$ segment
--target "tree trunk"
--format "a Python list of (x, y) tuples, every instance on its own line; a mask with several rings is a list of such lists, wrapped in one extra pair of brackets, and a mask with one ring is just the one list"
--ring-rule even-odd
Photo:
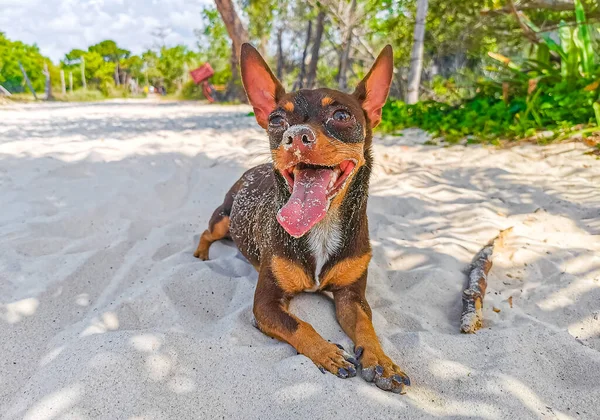
[(51, 79), (50, 74), (47, 63), (44, 63), (43, 73), (45, 77), (46, 80), (45, 85), (45, 99), (48, 100), (53, 100), (54, 98), (52, 92)]
[(311, 59), (309, 65), (306, 86), (309, 89), (313, 89), (315, 84), (316, 79), (316, 75), (320, 49), (321, 41), (324, 29), (325, 17), (325, 13), (322, 11), (320, 11), (317, 18), (317, 24), (315, 38), (312, 48), (311, 55)]
[(61, 87), (61, 91), (63, 95), (66, 95), (66, 86), (65, 79), (64, 70), (60, 70)]
[(116, 85), (116, 86), (120, 86), (119, 68), (119, 63), (117, 60), (115, 67), (115, 72), (114, 77)]
[(80, 67), (82, 80), (82, 85), (83, 89), (87, 89), (87, 84), (85, 74), (85, 61), (84, 57), (81, 57), (81, 63)]
[(226, 95), (228, 99), (239, 99), (244, 100), (245, 98), (241, 84), (239, 66), (239, 61), (242, 44), (248, 41), (249, 37), (247, 31), (244, 27), (236, 11), (232, 0), (215, 0), (216, 7), (220, 14), (225, 25), (230, 38), (232, 42), (232, 51), (230, 60), (232, 76), (227, 89)]
[(304, 85), (304, 81), (306, 73), (306, 59), (309, 45), (311, 40), (312, 30), (312, 21), (309, 21), (308, 24), (304, 50), (303, 51), (301, 65), (299, 74), (293, 90), (303, 89)]
[(338, 84), (341, 91), (347, 91), (347, 74), (350, 64), (350, 55), (352, 40), (352, 33), (355, 23), (355, 14), (357, 6), (357, 0), (352, 0), (352, 2), (344, 23), (345, 24), (343, 40), (343, 47), (340, 58)]
[(423, 64), (424, 37), (425, 33), (425, 22), (428, 6), (428, 0), (418, 0), (417, 7), (416, 20), (414, 32), (414, 42), (412, 50), (408, 82), (407, 103), (412, 104), (418, 102), (419, 96), (419, 89)]
[(277, 62), (276, 77), (280, 80), (282, 79), (283, 75), (284, 60), (283, 55), (282, 40), (283, 28), (279, 28), (277, 34)]
[(25, 70), (20, 61), (18, 63), (19, 67), (22, 72), (27, 85), (29, 89), (33, 95), (36, 100), (38, 99), (37, 96), (37, 95)]

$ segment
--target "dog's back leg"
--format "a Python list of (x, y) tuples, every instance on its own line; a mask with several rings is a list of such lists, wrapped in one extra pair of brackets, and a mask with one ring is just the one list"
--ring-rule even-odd
[(194, 254), (195, 257), (203, 260), (208, 260), (210, 244), (220, 239), (229, 238), (229, 233), (230, 215), (236, 193), (238, 192), (242, 182), (240, 180), (229, 190), (222, 205), (215, 210), (210, 220), (208, 229), (203, 232), (200, 238), (199, 244)]

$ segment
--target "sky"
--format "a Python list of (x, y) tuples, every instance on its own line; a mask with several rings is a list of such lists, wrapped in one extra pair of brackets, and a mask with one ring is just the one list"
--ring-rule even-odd
[(37, 43), (42, 53), (57, 62), (73, 48), (85, 49), (89, 46), (106, 39), (112, 39), (122, 48), (128, 49), (137, 54), (153, 46), (156, 40), (151, 34), (160, 26), (170, 29), (170, 35), (165, 39), (166, 45), (185, 44), (191, 47), (197, 45), (194, 30), (201, 26), (201, 11), (203, 6), (212, 4), (209, 0), (0, 0), (0, 32), (4, 32), (11, 40), (19, 40), (29, 44)]

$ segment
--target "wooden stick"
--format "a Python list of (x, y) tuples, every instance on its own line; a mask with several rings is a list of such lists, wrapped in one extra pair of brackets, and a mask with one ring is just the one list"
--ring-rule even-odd
[(87, 89), (87, 85), (85, 75), (85, 59), (82, 55), (81, 60), (81, 66), (80, 71), (81, 69), (82, 85), (83, 89)]
[(25, 79), (27, 85), (29, 89), (33, 95), (36, 101), (38, 99), (36, 93), (26, 72), (23, 66), (19, 60), (18, 64), (22, 72)]
[(463, 291), (462, 299), (463, 305), (463, 309), (461, 317), (461, 333), (474, 333), (483, 326), (483, 302), (487, 285), (487, 276), (492, 266), (492, 258), (494, 247), (501, 246), (505, 237), (512, 229), (512, 227), (502, 231), (475, 255), (470, 267), (467, 289)]
[(66, 86), (65, 79), (64, 70), (60, 70), (61, 88), (62, 94), (65, 95), (66, 93)]

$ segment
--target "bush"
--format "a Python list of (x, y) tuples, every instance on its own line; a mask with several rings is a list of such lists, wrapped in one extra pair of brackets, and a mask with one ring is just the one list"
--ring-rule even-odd
[(201, 85), (197, 85), (191, 80), (182, 86), (182, 88), (179, 93), (179, 98), (187, 100), (200, 100), (205, 99), (203, 94)]
[(477, 141), (495, 141), (503, 139), (514, 140), (532, 136), (540, 131), (553, 131), (552, 138), (569, 131), (579, 125), (596, 124), (593, 105), (599, 95), (599, 84), (590, 80), (580, 79), (579, 81), (561, 82), (550, 85), (539, 84), (528, 96), (515, 96), (506, 103), (497, 92), (483, 91), (473, 98), (454, 106), (434, 101), (421, 102), (413, 105), (408, 105), (400, 101), (390, 101), (384, 106), (381, 130), (391, 132), (410, 127), (419, 127), (429, 132), (436, 137), (443, 137), (449, 142), (455, 142), (467, 137)]

